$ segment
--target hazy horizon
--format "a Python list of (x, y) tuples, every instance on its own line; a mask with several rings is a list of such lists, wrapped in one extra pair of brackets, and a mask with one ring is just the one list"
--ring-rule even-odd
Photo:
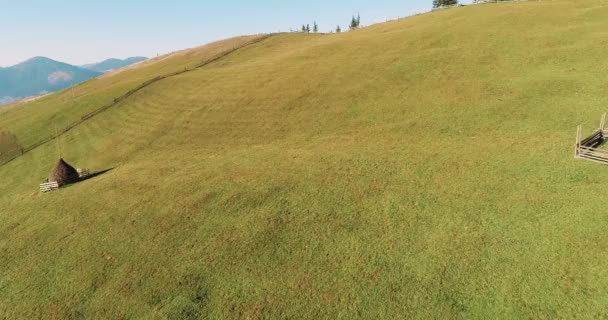
[(153, 57), (179, 50), (194, 47), (217, 40), (240, 35), (289, 31), (300, 28), (302, 24), (317, 22), (322, 33), (334, 30), (338, 24), (346, 30), (350, 17), (360, 12), (363, 26), (430, 10), (432, 0), (401, 1), (397, 0), (382, 0), (371, 3), (362, 0), (325, 2), (315, 0), (307, 3), (294, 3), (284, 4), (275, 0), (252, 3), (236, 0), (219, 3), (204, 4), (189, 0), (178, 3), (149, 3), (142, 1), (123, 3), (113, 0), (101, 2), (83, 3), (73, 0), (68, 0), (58, 4), (35, 0), (28, 3), (6, 3), (0, 5), (0, 28), (14, 31), (5, 36), (4, 42), (11, 45), (0, 51), (0, 67), (8, 67), (28, 60), (33, 57), (40, 56), (75, 65), (91, 64), (112, 58), (124, 59), (135, 56)]

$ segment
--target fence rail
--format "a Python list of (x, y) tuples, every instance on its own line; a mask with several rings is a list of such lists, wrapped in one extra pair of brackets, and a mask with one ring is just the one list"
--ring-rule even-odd
[(457, 7), (461, 7), (475, 5), (481, 4), (500, 3), (508, 3), (529, 2), (539, 2), (543, 0), (508, 0), (504, 1), (496, 0), (480, 0), (469, 4), (457, 4), (442, 6), (437, 7), (432, 9), (432, 11), (439, 10), (447, 9)]
[(89, 169), (79, 169), (81, 168), (77, 169), (78, 174), (80, 179), (83, 179), (89, 177), (91, 175)]
[(606, 141), (606, 137), (608, 134), (608, 130), (605, 129), (606, 121), (606, 114), (603, 114), (600, 124), (600, 127), (592, 133), (589, 137), (582, 139), (582, 127), (580, 124), (577, 128), (575, 151), (575, 159), (583, 159), (604, 164), (608, 164), (608, 151), (597, 148)]
[(59, 189), (59, 186), (57, 182), (46, 182), (48, 183), (44, 183), (40, 184), (40, 191), (44, 193), (47, 192), (54, 191)]

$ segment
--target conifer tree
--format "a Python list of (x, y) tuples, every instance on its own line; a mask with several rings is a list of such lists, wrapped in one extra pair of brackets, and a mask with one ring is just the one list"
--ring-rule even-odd
[(311, 29), (310, 30), (310, 26), (308, 23), (306, 26), (306, 33), (310, 33)]
[(351, 22), (349, 27), (352, 31), (353, 30), (357, 28), (357, 19), (353, 16), (351, 20)]
[(303, 34), (304, 33), (306, 32), (306, 26), (304, 25), (302, 25), (302, 30), (301, 28)]
[(361, 18), (359, 13), (356, 17), (353, 15), (349, 26), (350, 30), (352, 30), (360, 27)]
[(338, 25), (336, 29), (336, 33), (341, 33), (341, 27)]
[(313, 28), (313, 32), (316, 33), (317, 33), (319, 29), (318, 30), (318, 26), (316, 22), (317, 21), (314, 21)]
[(440, 7), (454, 5), (458, 4), (458, 1), (456, 0), (433, 0), (433, 6), (434, 8), (438, 8)]

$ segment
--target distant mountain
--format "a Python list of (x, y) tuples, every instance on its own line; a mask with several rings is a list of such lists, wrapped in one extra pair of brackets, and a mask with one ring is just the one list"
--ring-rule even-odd
[(71, 86), (101, 75), (102, 73), (86, 69), (60, 62), (44, 57), (35, 57), (17, 65), (5, 68), (0, 68), (0, 105), (24, 98), (61, 90)]
[(3, 104), (8, 104), (16, 101), (20, 99), (12, 97), (11, 97), (0, 97), (0, 106), (5, 105)]
[(97, 63), (80, 66), (86, 69), (104, 73), (130, 65), (136, 63), (143, 61), (148, 59), (145, 57), (131, 57), (123, 60), (117, 59), (110, 59)]

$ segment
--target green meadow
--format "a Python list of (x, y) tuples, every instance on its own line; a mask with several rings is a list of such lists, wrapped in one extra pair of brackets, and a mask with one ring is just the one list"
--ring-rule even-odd
[[(608, 176), (608, 167), (574, 159), (575, 126), (582, 124), (586, 135), (598, 126), (602, 112), (608, 111), (608, 60), (608, 6), (600, 2), (561, 0), (468, 6), (438, 11), (338, 34), (276, 34), (257, 42), (259, 36), (236, 38), (158, 58), (28, 103), (14, 104), (0, 109), (0, 131), (11, 131), (24, 147), (50, 137), (55, 127), (64, 128), (149, 79), (193, 67), (236, 48), (241, 48), (200, 68), (155, 82), (50, 142), (0, 167), (0, 319), (544, 319), (569, 318), (598, 319), (608, 317), (608, 225), (602, 187)], [(58, 157), (58, 144), (64, 159), (76, 167), (107, 173), (44, 195), (37, 190)]]

